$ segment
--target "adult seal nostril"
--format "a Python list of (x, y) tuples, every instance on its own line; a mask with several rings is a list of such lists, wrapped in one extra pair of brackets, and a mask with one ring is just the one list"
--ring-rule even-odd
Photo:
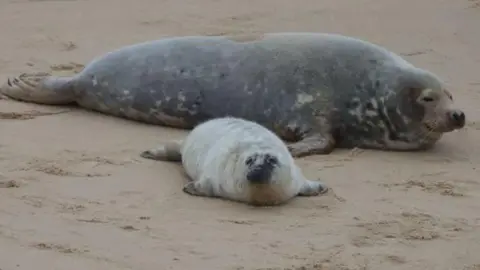
[(465, 122), (465, 114), (461, 111), (453, 111), (451, 114), (452, 119), (454, 120), (457, 125), (461, 127), (464, 126)]

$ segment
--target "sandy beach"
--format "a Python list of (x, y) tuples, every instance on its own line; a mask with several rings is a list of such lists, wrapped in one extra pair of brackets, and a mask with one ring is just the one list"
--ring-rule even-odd
[(334, 191), (324, 196), (296, 199), (281, 207), (257, 208), (228, 201), (188, 196), (181, 190), (186, 180), (179, 165), (143, 159), (138, 154), (155, 144), (187, 135), (185, 131), (134, 122), (75, 108), (36, 105), (0, 99), (0, 270), (94, 270), (208, 269), (247, 270), (431, 270), (476, 270), (480, 269), (480, 146), (480, 0), (324, 0), (243, 0), (1, 0), (0, 5), (0, 82), (24, 72), (44, 71), (62, 73), (76, 72), (95, 57), (122, 46), (168, 36), (193, 35), (212, 35), (296, 31), (329, 32), (358, 37), (386, 47), (418, 66), (436, 73), (446, 81), (458, 107), (465, 111), (468, 123), (463, 130), (446, 134), (432, 151), (413, 153), (336, 150), (331, 155), (306, 157), (297, 160), (307, 177), (321, 179)]

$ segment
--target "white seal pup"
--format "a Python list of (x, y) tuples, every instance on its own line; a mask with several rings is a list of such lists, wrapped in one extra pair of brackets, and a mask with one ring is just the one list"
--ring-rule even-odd
[(335, 148), (366, 148), (397, 151), (415, 151), (431, 148), (444, 133), (464, 128), (466, 115), (453, 104), (452, 93), (440, 79), (432, 73), (414, 66), (389, 50), (363, 40), (334, 34), (314, 33), (271, 33), (246, 38), (235, 36), (204, 36), (172, 37), (131, 45), (106, 54), (89, 63), (81, 72), (71, 77), (56, 77), (41, 73), (21, 75), (10, 79), (0, 88), (0, 92), (13, 99), (46, 104), (64, 104), (75, 103), (85, 108), (116, 116), (158, 125), (189, 129), (209, 119), (227, 116), (237, 117), (258, 123), (271, 130), (288, 143), (289, 150), (294, 157), (329, 153)]
[(256, 123), (242, 119), (231, 117), (224, 117), (207, 121), (194, 128), (188, 135), (184, 141), (174, 141), (143, 152), (141, 156), (145, 158), (168, 161), (181, 161), (190, 181), (184, 186), (183, 191), (191, 195), (222, 198), (258, 206), (277, 205), (282, 204), (296, 196), (315, 196), (326, 192), (328, 188), (321, 181), (313, 181), (306, 179), (292, 157), (283, 141), (268, 129)]

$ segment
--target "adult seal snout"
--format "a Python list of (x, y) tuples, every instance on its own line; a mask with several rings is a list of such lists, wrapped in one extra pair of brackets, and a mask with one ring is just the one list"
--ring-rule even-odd
[(447, 132), (462, 128), (465, 124), (465, 114), (454, 107), (452, 95), (440, 78), (428, 71), (415, 67), (393, 52), (374, 44), (354, 38), (333, 34), (311, 33), (274, 33), (250, 37), (222, 36), (198, 36), (166, 38), (125, 47), (106, 54), (94, 60), (80, 73), (71, 77), (56, 77), (43, 74), (25, 74), (9, 79), (1, 89), (3, 94), (14, 99), (45, 104), (64, 104), (74, 102), (85, 108), (116, 116), (158, 125), (190, 129), (207, 120), (220, 117), (231, 116), (256, 122), (271, 130), (289, 144), (289, 149), (294, 157), (316, 154), (328, 154), (336, 147), (410, 151), (430, 148)]
[(449, 117), (450, 121), (452, 121), (452, 123), (451, 125), (453, 129), (457, 128), (461, 128), (464, 127), (465, 123), (465, 113), (459, 110), (453, 110), (448, 112), (450, 114), (446, 117)]
[(306, 179), (292, 157), (283, 141), (273, 133), (259, 124), (249, 121), (230, 117), (208, 120), (194, 128), (184, 141), (173, 141), (142, 152), (141, 157), (157, 160), (170, 161), (181, 161), (190, 181), (184, 186), (183, 191), (193, 196), (218, 197), (258, 206), (277, 205), (282, 204), (297, 196), (315, 196), (327, 192), (328, 188), (321, 181), (313, 181)]

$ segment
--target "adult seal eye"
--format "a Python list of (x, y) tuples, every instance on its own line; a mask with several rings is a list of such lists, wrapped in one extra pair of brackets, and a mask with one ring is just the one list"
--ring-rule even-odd
[(423, 101), (427, 102), (431, 102), (435, 100), (431, 97), (425, 97), (424, 96)]
[(247, 159), (245, 163), (247, 166), (251, 166), (253, 163), (253, 159), (254, 158), (251, 157), (247, 158)]

